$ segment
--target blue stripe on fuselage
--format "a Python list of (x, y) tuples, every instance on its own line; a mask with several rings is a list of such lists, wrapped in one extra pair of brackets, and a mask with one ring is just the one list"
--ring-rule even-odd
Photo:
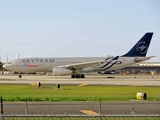
[(115, 61), (114, 63), (110, 64), (112, 62), (108, 62), (105, 66), (108, 66), (106, 65), (111, 64), (109, 66), (105, 68), (103, 67), (105, 69), (101, 69), (101, 67), (99, 67), (101, 71), (104, 71), (112, 67), (112, 66), (122, 64), (122, 62), (120, 61)]

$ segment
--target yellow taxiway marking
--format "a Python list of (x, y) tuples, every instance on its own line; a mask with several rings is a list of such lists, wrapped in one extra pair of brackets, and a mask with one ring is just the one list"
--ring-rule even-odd
[(77, 85), (80, 86), (86, 86), (88, 84), (79, 84), (81, 85)]
[(30, 83), (31, 85), (36, 86), (38, 84), (34, 83)]
[(79, 111), (88, 115), (98, 115), (100, 114), (91, 110), (81, 110)]

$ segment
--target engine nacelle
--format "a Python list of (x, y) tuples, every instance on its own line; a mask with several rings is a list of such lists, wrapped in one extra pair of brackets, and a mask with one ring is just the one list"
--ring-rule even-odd
[(54, 76), (58, 76), (71, 75), (72, 71), (68, 69), (64, 68), (53, 68), (53, 74)]

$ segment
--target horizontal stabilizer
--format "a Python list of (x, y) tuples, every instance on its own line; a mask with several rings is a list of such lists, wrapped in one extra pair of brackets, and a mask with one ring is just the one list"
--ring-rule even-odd
[(155, 56), (150, 56), (148, 57), (139, 57), (138, 59), (138, 57), (133, 60), (136, 62), (140, 62), (148, 60), (154, 57), (157, 57)]

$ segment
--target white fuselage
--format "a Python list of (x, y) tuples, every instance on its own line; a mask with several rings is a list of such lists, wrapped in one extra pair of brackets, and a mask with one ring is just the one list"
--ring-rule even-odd
[(5, 68), (11, 71), (18, 72), (28, 73), (37, 72), (52, 72), (53, 68), (55, 68), (58, 66), (73, 64), (87, 62), (93, 61), (104, 60), (104, 62), (99, 63), (95, 65), (90, 66), (79, 70), (81, 72), (104, 71), (110, 71), (123, 68), (130, 65), (135, 64), (135, 60), (134, 62), (135, 57), (120, 57), (116, 60), (111, 60), (111, 58), (107, 58), (107, 60), (106, 61), (106, 57), (69, 57), (65, 58), (21, 58), (13, 60), (12, 61), (5, 64)]

